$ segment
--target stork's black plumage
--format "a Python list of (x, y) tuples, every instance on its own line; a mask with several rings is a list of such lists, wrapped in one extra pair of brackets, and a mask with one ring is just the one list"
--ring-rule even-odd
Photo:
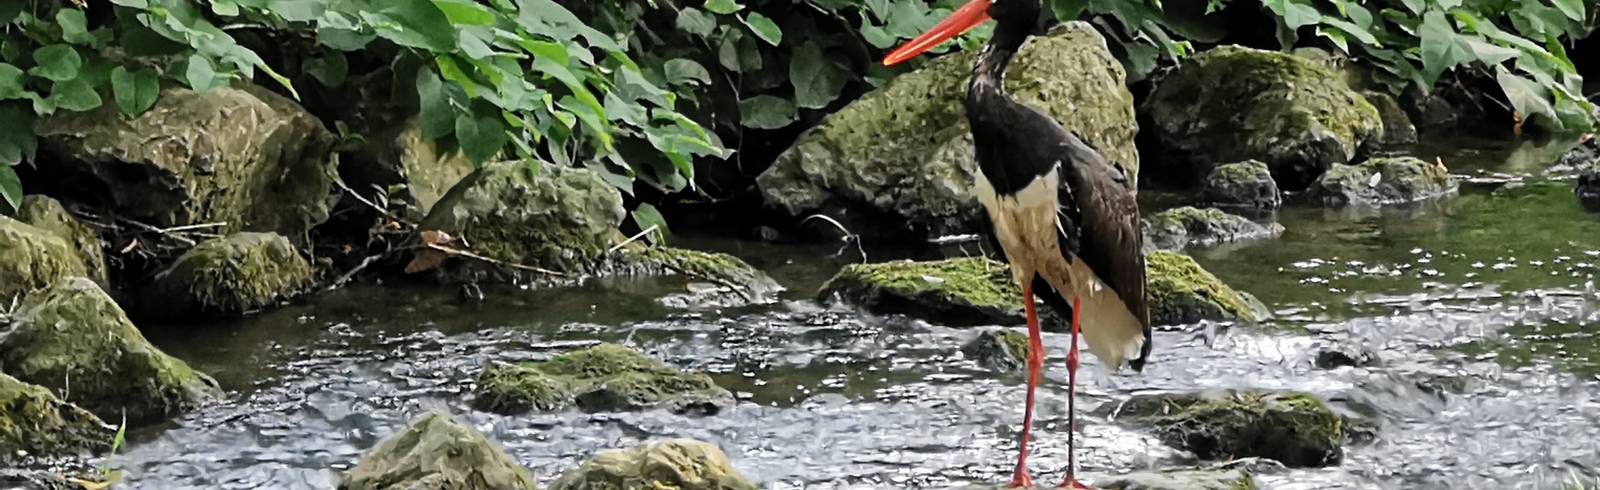
[[(1012, 485), (1033, 486), (1025, 466), (1034, 392), (1043, 362), (1043, 346), (1032, 298), (1036, 291), (1050, 307), (1072, 318), (1069, 358), (1069, 387), (1075, 392), (1079, 327), (1093, 352), (1113, 371), (1125, 362), (1135, 370), (1142, 370), (1151, 349), (1139, 215), (1133, 188), (1122, 169), (1046, 115), (1013, 100), (1004, 90), (1003, 78), (1006, 67), (1036, 27), (1041, 11), (1039, 0), (971, 0), (942, 23), (888, 55), (886, 65), (905, 60), (992, 17), (999, 22), (993, 36), (976, 58), (964, 105), (972, 131), (980, 175), (976, 191), (989, 219), (992, 240), (1000, 246), (1022, 291), (1030, 334), (1029, 379), (1020, 453)], [(1066, 487), (1084, 488), (1075, 480), (1071, 446), (1075, 424), (1069, 423), (1069, 458)], [(1069, 422), (1074, 409), (1069, 396)]]

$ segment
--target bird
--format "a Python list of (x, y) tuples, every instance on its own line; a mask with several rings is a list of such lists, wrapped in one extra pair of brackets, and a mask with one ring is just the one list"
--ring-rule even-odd
[(1035, 297), (1071, 321), (1068, 363), (1068, 465), (1062, 488), (1089, 488), (1076, 479), (1074, 406), (1080, 331), (1091, 352), (1108, 368), (1116, 371), (1125, 365), (1141, 373), (1151, 351), (1151, 327), (1146, 294), (1145, 263), (1135, 187), (1121, 168), (1052, 118), (1011, 98), (1005, 91), (1003, 77), (1009, 63), (1040, 24), (1040, 0), (970, 0), (938, 24), (889, 53), (883, 60), (885, 67), (909, 60), (993, 18), (996, 27), (974, 62), (963, 104), (972, 133), (978, 171), (974, 191), (988, 218), (989, 237), (1009, 266), (1020, 289), (1029, 333), (1027, 395), (1017, 460), (1010, 486), (1035, 486), (1026, 466), (1035, 392), (1045, 361)]

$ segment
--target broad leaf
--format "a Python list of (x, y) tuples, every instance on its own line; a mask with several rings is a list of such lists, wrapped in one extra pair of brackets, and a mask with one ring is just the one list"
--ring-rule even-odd
[(1455, 31), (1442, 11), (1430, 10), (1424, 17), (1420, 31), (1425, 90), (1430, 87), (1444, 71), (1461, 63), (1475, 59), (1469, 48)]
[(1584, 0), (1551, 0), (1555, 7), (1570, 19), (1577, 22), (1583, 22), (1586, 16)]
[(386, 1), (376, 3), (380, 6), (375, 12), (364, 13), (376, 28), (379, 36), (383, 37), (403, 46), (426, 49), (437, 52), (450, 52), (454, 50), (457, 38), (455, 30), (446, 16), (433, 2), (416, 0)]
[(321, 0), (268, 0), (265, 5), (267, 10), (290, 22), (309, 22), (314, 21), (321, 17), (326, 9), (326, 2)]
[(807, 41), (793, 53), (789, 68), (789, 78), (795, 89), (795, 104), (802, 108), (822, 109), (837, 98), (848, 79), (849, 74), (842, 69), (825, 55), (821, 46), (815, 41)]
[(652, 244), (664, 244), (671, 236), (665, 219), (655, 207), (648, 203), (640, 203), (639, 207), (632, 212), (631, 216), (635, 224), (642, 232), (654, 228), (652, 232), (645, 235), (645, 239)]
[(769, 18), (757, 12), (751, 12), (745, 16), (742, 20), (747, 27), (758, 37), (769, 44), (775, 46), (781, 44), (783, 36), (781, 29)]
[(21, 182), (11, 165), (0, 162), (0, 196), (9, 206), (13, 210), (19, 210), (23, 196), (23, 190)]
[(61, 44), (55, 44), (42, 47), (34, 51), (33, 56), (36, 66), (28, 72), (34, 75), (54, 81), (62, 81), (71, 80), (77, 77), (83, 65), (83, 60), (72, 46)]
[(135, 117), (143, 113), (155, 104), (159, 95), (159, 79), (155, 72), (145, 69), (130, 71), (119, 65), (112, 72), (110, 77), (114, 98), (119, 108), (126, 116)]
[(670, 83), (689, 83), (710, 84), (710, 73), (700, 63), (684, 58), (677, 58), (666, 62), (663, 69), (664, 74)]
[(1548, 118), (1551, 123), (1560, 126), (1560, 120), (1556, 113), (1554, 106), (1550, 103), (1547, 91), (1535, 82), (1514, 74), (1504, 67), (1496, 67), (1496, 79), (1500, 86), (1520, 117), (1522, 121), (1529, 121), (1535, 116), (1542, 116)]
[(469, 1), (453, 0), (434, 0), (434, 4), (441, 10), (452, 24), (461, 25), (486, 26), (494, 25), (496, 18), (493, 12), (480, 5)]
[(716, 20), (701, 10), (690, 7), (686, 7), (679, 11), (676, 21), (676, 25), (680, 30), (703, 37), (708, 37), (713, 33), (717, 25)]
[(1302, 3), (1298, 0), (1263, 0), (1264, 4), (1273, 12), (1278, 15), (1281, 21), (1290, 28), (1297, 28), (1302, 26), (1315, 24), (1322, 20), (1322, 16), (1313, 5)]
[(86, 111), (94, 109), (101, 105), (102, 99), (88, 82), (81, 78), (71, 80), (54, 82), (51, 89), (50, 99), (57, 107), (73, 111)]
[(334, 88), (344, 84), (348, 74), (348, 66), (346, 58), (343, 53), (335, 51), (318, 57), (307, 58), (302, 65), (302, 70), (316, 79), (326, 87)]
[(415, 83), (419, 98), (419, 120), (422, 137), (431, 140), (453, 133), (455, 129), (455, 112), (446, 93), (442, 82), (437, 75), (430, 70), (425, 68), (418, 70)]
[(507, 140), (506, 126), (499, 109), (485, 102), (477, 101), (473, 103), (471, 113), (462, 113), (457, 116), (454, 123), (456, 136), (462, 150), (471, 161), (481, 164), (490, 160), (500, 153)]
[(37, 143), (33, 131), (35, 111), (29, 110), (27, 106), (16, 103), (0, 104), (0, 166), (7, 166), (14, 165), (25, 159), (31, 159), (35, 153)]
[(62, 32), (62, 39), (69, 43), (80, 45), (89, 45), (96, 44), (96, 38), (88, 32), (86, 16), (82, 10), (63, 8), (57, 12), (55, 19)]
[(706, 0), (704, 7), (707, 10), (719, 14), (731, 14), (743, 9), (743, 6), (734, 0)]
[(24, 84), (24, 72), (19, 68), (10, 64), (4, 63), (0, 63), (0, 100), (22, 98), (25, 89)]
[(744, 126), (760, 129), (777, 129), (785, 127), (797, 120), (797, 114), (795, 106), (789, 101), (772, 95), (760, 95), (740, 101), (740, 108), (741, 119)]
[(215, 87), (218, 83), (218, 75), (208, 58), (199, 54), (189, 56), (185, 73), (185, 81), (193, 90), (203, 92)]

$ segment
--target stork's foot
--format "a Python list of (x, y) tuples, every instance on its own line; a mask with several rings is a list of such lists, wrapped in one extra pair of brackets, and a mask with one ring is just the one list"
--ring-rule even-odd
[(1014, 474), (1012, 481), (1009, 483), (1008, 488), (1034, 488), (1035, 485), (1031, 477), (1026, 470), (1018, 469)]
[(1093, 487), (1090, 487), (1078, 481), (1076, 478), (1070, 476), (1057, 487), (1057, 488), (1080, 490), (1094, 490)]

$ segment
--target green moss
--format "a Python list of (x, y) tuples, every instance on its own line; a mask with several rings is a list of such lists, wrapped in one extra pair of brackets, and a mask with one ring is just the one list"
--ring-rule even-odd
[(601, 344), (594, 347), (560, 355), (545, 361), (491, 367), (480, 376), (476, 402), (481, 409), (502, 413), (515, 413), (530, 410), (550, 411), (573, 405), (591, 411), (635, 410), (663, 406), (679, 410), (700, 410), (713, 412), (721, 405), (731, 401), (731, 394), (714, 383), (709, 376), (698, 373), (685, 373), (630, 349), (614, 344)]
[(1192, 323), (1203, 319), (1214, 320), (1238, 320), (1248, 322), (1259, 321), (1256, 310), (1249, 300), (1197, 264), (1191, 257), (1182, 254), (1158, 251), (1146, 255), (1147, 273), (1147, 291), (1152, 307), (1151, 318), (1155, 323)]
[(31, 290), (41, 289), (62, 278), (87, 275), (87, 270), (84, 264), (66, 241), (52, 233), (4, 216), (0, 216), (0, 301), (9, 304), (10, 300), (26, 293)]
[(980, 257), (971, 257), (924, 262), (905, 261), (869, 264), (853, 264), (845, 267), (824, 285), (818, 295), (820, 301), (837, 297), (879, 314), (904, 314), (952, 325), (974, 325), (1008, 323), (1020, 318), (1021, 296), (1005, 264)]
[(1217, 459), (1255, 456), (1273, 459), (1290, 466), (1324, 466), (1338, 463), (1342, 458), (1342, 443), (1345, 433), (1344, 419), (1331, 411), (1321, 399), (1308, 393), (1243, 390), (1216, 393), (1136, 396), (1122, 407), (1124, 415), (1154, 426), (1163, 439), (1170, 444), (1193, 452), (1202, 459)]
[(1025, 364), (1029, 350), (1029, 337), (1020, 331), (1009, 329), (984, 331), (963, 346), (962, 351), (965, 356), (981, 365), (997, 371), (1008, 372), (1022, 368)]
[(639, 447), (604, 451), (579, 466), (562, 474), (551, 486), (552, 490), (619, 490), (630, 489), (685, 490), (752, 490), (759, 488), (733, 468), (722, 451), (712, 444), (688, 439), (672, 439), (653, 443)]
[(728, 288), (735, 288), (745, 303), (761, 303), (770, 301), (784, 288), (768, 275), (735, 256), (723, 253), (713, 253), (669, 247), (659, 246), (655, 247), (628, 249), (625, 253), (625, 260), (654, 274), (674, 274), (681, 275), (691, 280), (712, 282)]
[(103, 251), (104, 243), (96, 231), (75, 218), (57, 201), (46, 196), (32, 195), (25, 198), (16, 218), (21, 221), (60, 237), (75, 249), (85, 264), (89, 277), (104, 286), (108, 284), (108, 273)]
[[(1400, 204), (1430, 199), (1453, 193), (1458, 189), (1454, 178), (1442, 164), (1428, 162), (1412, 157), (1393, 158), (1372, 158), (1358, 165), (1336, 165), (1320, 178), (1316, 184), (1309, 189), (1308, 195), (1315, 200), (1331, 206)], [(1372, 175), (1379, 175), (1377, 185), (1371, 185)]]
[(0, 341), (0, 360), (7, 372), (25, 381), (42, 385), (67, 395), (68, 399), (107, 419), (119, 419), (125, 413), (131, 422), (148, 422), (172, 415), (221, 394), (214, 380), (191, 369), (187, 364), (160, 351), (147, 341), (110, 297), (93, 282), (84, 278), (69, 278), (28, 297), (16, 319), (17, 326)]
[(311, 285), (313, 272), (310, 264), (285, 237), (269, 233), (239, 233), (203, 242), (183, 255), (171, 266), (157, 276), (155, 283), (145, 298), (146, 308), (167, 315), (180, 315), (192, 313), (234, 314), (273, 306), (302, 292)]
[(108, 447), (113, 433), (100, 418), (76, 406), (60, 400), (46, 388), (26, 383), (4, 374), (0, 374), (0, 462), (5, 462), (20, 452), (36, 456), (71, 454), (102, 451)]
[[(421, 224), (419, 229), (443, 231), (457, 237), (475, 253), (506, 262), (567, 272), (585, 272), (595, 267), (616, 240), (624, 213), (620, 193), (591, 171), (546, 164), (535, 170), (520, 162), (503, 162), (485, 166), (466, 177), (441, 198)], [(456, 266), (493, 268), (509, 276), (520, 277), (517, 272), (476, 261), (457, 260)]]
[(383, 440), (362, 456), (357, 466), (345, 474), (338, 488), (346, 490), (400, 490), (417, 489), (468, 490), (485, 489), (530, 490), (535, 488), (531, 474), (500, 447), (468, 424), (461, 423), (442, 411), (431, 410), (415, 418), (402, 428)]

